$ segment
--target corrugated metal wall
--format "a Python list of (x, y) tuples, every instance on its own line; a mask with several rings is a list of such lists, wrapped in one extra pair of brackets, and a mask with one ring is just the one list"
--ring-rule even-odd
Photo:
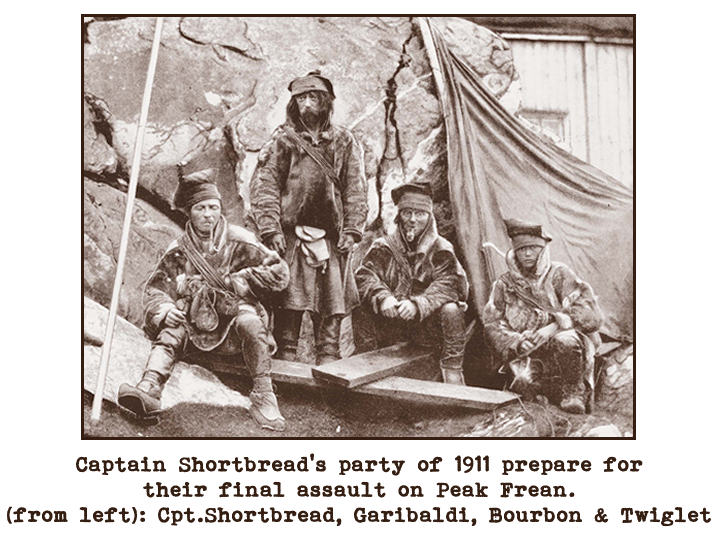
[(510, 39), (516, 67), (521, 76), (523, 92), (523, 107), (530, 110), (565, 113), (565, 139), (572, 147), (573, 154), (603, 170), (628, 185), (633, 186), (633, 119), (634, 115), (633, 92), (633, 47), (628, 45), (581, 42)]

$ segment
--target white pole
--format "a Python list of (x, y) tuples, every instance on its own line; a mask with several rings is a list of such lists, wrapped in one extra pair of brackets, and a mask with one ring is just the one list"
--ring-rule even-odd
[(100, 420), (101, 410), (104, 388), (108, 369), (112, 341), (121, 287), (123, 282), (123, 275), (134, 204), (138, 181), (143, 142), (148, 114), (152, 88), (161, 38), (163, 17), (157, 17), (154, 38), (145, 86), (139, 123), (132, 161), (125, 214), (112, 296), (104, 341), (96, 390), (94, 395), (91, 418), (94, 423)]
[(446, 100), (445, 85), (442, 74), (440, 70), (440, 64), (436, 52), (435, 45), (433, 40), (429, 22), (427, 17), (419, 17), (419, 26), (426, 50), (436, 86), (442, 110), (445, 118), (447, 113), (450, 113), (446, 105)]

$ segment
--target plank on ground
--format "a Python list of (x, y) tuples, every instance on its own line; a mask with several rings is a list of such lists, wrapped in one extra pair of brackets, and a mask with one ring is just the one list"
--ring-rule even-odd
[(399, 373), (414, 363), (430, 359), (433, 353), (428, 349), (414, 346), (404, 343), (356, 355), (340, 360), (312, 368), (312, 374), (318, 379), (349, 388), (354, 388)]
[(419, 403), (439, 405), (446, 405), (484, 410), (490, 410), (519, 399), (518, 395), (510, 392), (487, 389), (469, 386), (461, 386), (423, 380), (392, 376), (358, 387), (352, 391), (366, 394), (383, 396)]
[[(483, 410), (491, 410), (516, 400), (520, 397), (514, 393), (474, 387), (450, 385), (436, 382), (392, 376), (363, 385), (351, 390), (358, 393), (381, 396), (422, 404), (455, 406)], [(326, 386), (312, 376), (312, 366), (308, 364), (278, 360), (272, 360), (272, 378), (279, 382), (317, 387)], [(218, 370), (228, 373), (247, 374), (245, 368), (229, 363), (223, 363)]]

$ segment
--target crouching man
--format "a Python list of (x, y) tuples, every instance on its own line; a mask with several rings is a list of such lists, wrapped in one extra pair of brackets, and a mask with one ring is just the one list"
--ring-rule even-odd
[(594, 356), (600, 341), (598, 330), (602, 323), (602, 315), (590, 285), (582, 281), (565, 265), (550, 261), (548, 247), (551, 238), (543, 232), (542, 226), (513, 220), (506, 220), (507, 232), (512, 241), (512, 249), (505, 255), (509, 270), (495, 282), (490, 299), (485, 308), (483, 317), (487, 339), (502, 364), (502, 371), (511, 376), (511, 389), (529, 396), (543, 395), (567, 412), (580, 414), (591, 410), (594, 394)]
[(465, 323), (464, 316), (468, 287), (466, 275), (455, 255), (451, 244), (437, 234), (429, 183), (409, 183), (393, 190), (391, 196), (398, 209), (397, 229), (391, 234), (374, 242), (356, 273), (359, 292), (364, 307), (380, 317), (375, 320), (375, 328), (381, 331), (391, 330), (421, 345), (436, 346), (437, 341), (441, 342), (440, 366), (444, 383), (464, 385), (463, 360), (465, 345)]
[(147, 284), (145, 292), (145, 330), (153, 343), (142, 380), (135, 386), (121, 384), (118, 395), (119, 405), (142, 418), (159, 412), (162, 388), (169, 377), (176, 361), (203, 352), (241, 356), (253, 379), (250, 413), (262, 427), (281, 431), (285, 426), (285, 421), (279, 410), (271, 379), (271, 356), (275, 346), (269, 330), (268, 316), (260, 301), (268, 293), (282, 291), (288, 284), (288, 266), (278, 255), (262, 245), (252, 233), (240, 227), (228, 224), (223, 215), (220, 194), (213, 181), (214, 169), (200, 171), (181, 179), (174, 195), (174, 205), (189, 216), (184, 234), (170, 245)]

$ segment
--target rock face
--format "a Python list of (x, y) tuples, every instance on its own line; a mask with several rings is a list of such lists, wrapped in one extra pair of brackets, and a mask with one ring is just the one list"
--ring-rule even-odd
[[(179, 175), (212, 166), (218, 170), (218, 183), (228, 221), (243, 224), (248, 201), (247, 188), (260, 149), (284, 118), (290, 80), (318, 68), (333, 81), (336, 94), (334, 122), (351, 128), (364, 147), (373, 233), (367, 234), (367, 242), (383, 227), (391, 228), (395, 213), (388, 193), (396, 186), (418, 176), (434, 181), (438, 191), (437, 209), (439, 230), (450, 238), (453, 232), (446, 182), (445, 136), (439, 103), (417, 22), (407, 17), (171, 17), (165, 19), (146, 132), (141, 171), (120, 313), (135, 324), (141, 320), (141, 288), (162, 252), (179, 232), (183, 217), (171, 208), (171, 200)], [(108, 306), (110, 298), (124, 210), (124, 195), (119, 189), (127, 182), (156, 19), (147, 17), (87, 17), (84, 55), (84, 164), (85, 186), (84, 221), (84, 293)], [(506, 43), (487, 30), (458, 19), (432, 19), (441, 30), (450, 32), (451, 44), (471, 63), (501, 98), (517, 79)]]
[[(445, 168), (432, 166), (445, 149), (432, 143), (442, 132), (440, 106), (434, 92), (431, 72), (416, 23), (407, 17), (244, 17), (185, 17), (165, 19), (143, 156), (141, 186), (164, 210), (168, 210), (180, 167), (218, 167), (218, 180), (230, 221), (242, 223), (247, 184), (255, 166), (258, 151), (283, 119), (289, 96), (286, 85), (295, 77), (318, 68), (333, 81), (337, 96), (334, 121), (352, 129), (364, 146), (367, 174), (373, 186), (378, 182), (386, 191), (416, 175), (438, 176)], [(87, 29), (89, 44), (85, 45), (85, 91), (103, 103), (104, 122), (112, 127), (112, 145), (121, 164), (131, 159), (155, 19), (141, 17), (89, 22)], [(442, 18), (435, 23), (447, 28), (453, 21), (461, 28), (452, 34), (458, 50), (462, 50), (501, 97), (516, 78), (508, 45), (495, 35), (468, 22)], [(378, 192), (372, 191), (372, 218), (378, 216)]]
[[(125, 208), (126, 195), (113, 187), (85, 178), (84, 183), (84, 196), (83, 211), (84, 233), (83, 286), (84, 294), (108, 306), (111, 299)], [(170, 244), (181, 232), (179, 227), (155, 208), (141, 200), (137, 200), (134, 210), (124, 274), (124, 283), (120, 297), (119, 314), (131, 322), (141, 326), (142, 318), (142, 294), (144, 282), (149, 278), (161, 256)]]

